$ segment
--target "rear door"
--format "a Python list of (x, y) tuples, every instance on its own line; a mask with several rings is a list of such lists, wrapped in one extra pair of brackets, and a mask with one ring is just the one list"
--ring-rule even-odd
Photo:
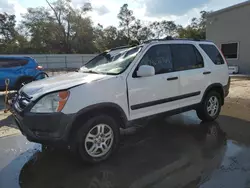
[(211, 65), (211, 82), (214, 83), (220, 83), (224, 86), (227, 85), (229, 77), (228, 65), (219, 50), (214, 44), (205, 43), (199, 45), (205, 53), (204, 53), (208, 63)]
[(203, 94), (206, 89), (210, 84), (210, 77), (211, 72), (210, 68), (205, 63), (200, 51), (197, 48), (195, 44), (191, 43), (184, 43), (182, 44), (172, 44), (171, 47), (173, 56), (173, 60), (175, 71), (180, 71), (180, 97), (179, 104), (180, 102), (180, 107), (184, 107), (199, 103), (202, 99)]
[(10, 79), (10, 86), (14, 86), (15, 83), (17, 79), (22, 73), (22, 66), (26, 65), (28, 62), (28, 60), (15, 58), (1, 57), (0, 58), (0, 88), (4, 88), (5, 86), (5, 80), (6, 78)]

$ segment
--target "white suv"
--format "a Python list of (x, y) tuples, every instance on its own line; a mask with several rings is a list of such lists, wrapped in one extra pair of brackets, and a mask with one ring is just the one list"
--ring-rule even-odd
[(13, 112), (18, 126), (22, 132), (29, 140), (47, 145), (64, 143), (71, 146), (85, 161), (94, 162), (99, 162), (108, 158), (118, 145), (119, 141), (119, 128), (128, 128), (135, 120), (160, 114), (175, 114), (194, 109), (201, 120), (206, 121), (211, 121), (217, 118), (224, 103), (224, 98), (228, 95), (230, 82), (227, 65), (223, 56), (212, 42), (202, 41), (165, 39), (167, 40), (153, 40), (132, 48), (124, 48), (112, 54), (107, 52), (94, 58), (77, 72), (62, 75), (30, 83), (22, 88), (13, 103)]

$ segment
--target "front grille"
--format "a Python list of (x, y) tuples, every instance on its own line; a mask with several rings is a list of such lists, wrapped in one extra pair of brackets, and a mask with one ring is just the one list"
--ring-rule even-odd
[(29, 99), (25, 93), (21, 93), (17, 95), (16, 100), (14, 104), (17, 110), (21, 112), (22, 111), (27, 107), (30, 102), (30, 97)]

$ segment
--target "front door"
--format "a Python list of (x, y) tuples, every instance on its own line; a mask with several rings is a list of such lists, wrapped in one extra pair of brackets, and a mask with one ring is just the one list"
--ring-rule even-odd
[[(135, 71), (131, 72), (129, 76), (127, 81), (128, 85), (128, 89), (130, 117), (131, 120), (152, 115), (155, 114), (168, 111), (179, 108), (179, 104), (177, 98), (180, 93), (179, 86), (180, 79), (179, 72), (173, 72), (174, 69), (171, 56), (171, 50), (169, 44), (160, 44), (152, 46), (145, 52), (138, 65)], [(140, 65), (152, 65), (155, 69), (155, 75), (150, 77), (136, 77), (136, 71)]]

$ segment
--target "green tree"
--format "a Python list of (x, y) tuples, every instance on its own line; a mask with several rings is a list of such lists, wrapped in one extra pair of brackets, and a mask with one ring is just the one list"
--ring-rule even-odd
[(154, 37), (154, 35), (151, 29), (147, 26), (143, 24), (141, 20), (136, 20), (134, 24), (131, 27), (132, 40), (133, 38), (134, 42), (133, 42), (135, 45), (137, 41), (138, 45), (140, 43), (143, 41), (148, 40)]
[(85, 4), (79, 9), (73, 8), (71, 5), (71, 1), (69, 0), (58, 0), (52, 3), (51, 3), (47, 0), (46, 0), (53, 13), (50, 17), (56, 25), (57, 32), (60, 37), (60, 44), (62, 48), (63, 51), (67, 53), (73, 53), (72, 49), (71, 45), (72, 45), (71, 41), (76, 40), (74, 39), (79, 38), (83, 39), (83, 37), (79, 37), (79, 34), (84, 34), (83, 30), (84, 29), (79, 27), (84, 27), (83, 23), (84, 24), (87, 24), (85, 29), (87, 33), (90, 29), (93, 34), (93, 31), (88, 26), (92, 24), (90, 19), (83, 19), (84, 14), (92, 9), (90, 3)]
[(200, 14), (201, 15), (200, 18), (192, 18), (191, 22), (190, 26), (189, 24), (186, 28), (181, 27), (178, 29), (178, 33), (179, 37), (184, 38), (204, 39), (206, 38), (206, 29), (207, 15), (212, 12), (201, 11)]
[(116, 27), (110, 26), (104, 29), (103, 30), (103, 26), (99, 25), (98, 25), (96, 29), (96, 37), (95, 44), (99, 51), (103, 51), (108, 49), (120, 46), (123, 46), (127, 44), (127, 38), (124, 34), (124, 32), (117, 29)]
[(21, 46), (27, 42), (27, 40), (21, 35), (17, 32), (16, 26), (16, 22), (15, 15), (11, 15), (6, 13), (0, 13), (0, 51), (2, 54), (5, 53), (19, 53), (20, 47)]
[(177, 25), (172, 21), (168, 21), (164, 20), (160, 22), (157, 21), (153, 22), (150, 26), (150, 28), (152, 28), (155, 38), (157, 39), (168, 36), (175, 36), (177, 32)]
[(164, 21), (161, 23), (164, 29), (164, 34), (168, 36), (176, 36), (177, 32), (177, 25), (172, 21)]
[(141, 43), (141, 42), (152, 39), (154, 36), (154, 35), (151, 29), (149, 28), (151, 27), (143, 26), (139, 31), (137, 38), (137, 41)]
[(0, 37), (1, 42), (6, 42), (13, 41), (11, 40), (15, 39), (15, 37), (17, 33), (15, 29), (16, 22), (15, 17), (15, 15), (10, 15), (6, 13), (2, 13), (4, 14), (0, 14), (0, 31), (1, 39)]
[(150, 29), (151, 27), (154, 34), (154, 37), (157, 39), (161, 38), (164, 34), (164, 29), (161, 23), (161, 22), (156, 21), (154, 22), (151, 24), (150, 25)]
[(60, 50), (59, 48), (57, 51), (53, 48), (56, 46), (59, 46), (60, 37), (58, 35), (57, 30), (57, 26), (56, 24), (50, 16), (50, 14), (49, 9), (45, 9), (44, 7), (39, 7), (41, 8), (29, 8), (26, 13), (23, 17), (22, 25), (21, 26), (26, 34), (30, 39), (30, 53), (42, 53), (59, 52)]
[(202, 35), (201, 34), (200, 30), (198, 30), (190, 26), (188, 26), (185, 28), (182, 27), (178, 29), (178, 34), (180, 38), (195, 39), (204, 39)]
[(72, 20), (72, 22), (70, 34), (70, 38), (69, 39), (73, 42), (68, 42), (71, 44), (70, 49), (71, 49), (73, 53), (94, 53), (98, 50), (97, 49), (93, 41), (94, 41), (95, 38), (94, 33), (94, 29), (93, 24), (91, 19), (87, 17), (83, 18), (79, 16), (74, 16)]
[(119, 20), (119, 27), (110, 26), (106, 28), (99, 24), (94, 28), (91, 18), (85, 14), (93, 9), (90, 3), (85, 3), (82, 7), (76, 8), (72, 5), (71, 0), (57, 0), (52, 2), (52, 0), (46, 0), (48, 7), (27, 8), (27, 14), (24, 14), (21, 22), (17, 27), (16, 22), (15, 15), (4, 13), (0, 13), (0, 47), (1, 53), (94, 53), (119, 46), (128, 45), (135, 45), (147, 40), (154, 38), (162, 38), (168, 36), (178, 36), (182, 38), (188, 38), (205, 39), (206, 33), (207, 14), (211, 12), (202, 11), (199, 18), (193, 18), (190, 25), (184, 27), (177, 25), (172, 21), (156, 21), (150, 24), (146, 24), (142, 21), (134, 17), (133, 11), (128, 8), (128, 4), (124, 4), (120, 9), (119, 13), (117, 16)]
[(120, 21), (119, 24), (119, 26), (125, 34), (127, 38), (127, 42), (130, 43), (128, 42), (132, 39), (131, 35), (131, 32), (132, 26), (135, 20), (135, 17), (133, 15), (133, 11), (128, 9), (128, 4), (124, 4), (120, 9), (120, 11), (117, 16)]
[(80, 8), (76, 8), (72, 7), (70, 0), (58, 0), (52, 3), (46, 0), (50, 8), (41, 7), (37, 8), (29, 8), (27, 13), (23, 17), (22, 26), (26, 29), (29, 36), (31, 49), (31, 53), (91, 53), (97, 51), (93, 43), (94, 33), (91, 19), (86, 16), (86, 12), (91, 10), (91, 3), (86, 3)]

